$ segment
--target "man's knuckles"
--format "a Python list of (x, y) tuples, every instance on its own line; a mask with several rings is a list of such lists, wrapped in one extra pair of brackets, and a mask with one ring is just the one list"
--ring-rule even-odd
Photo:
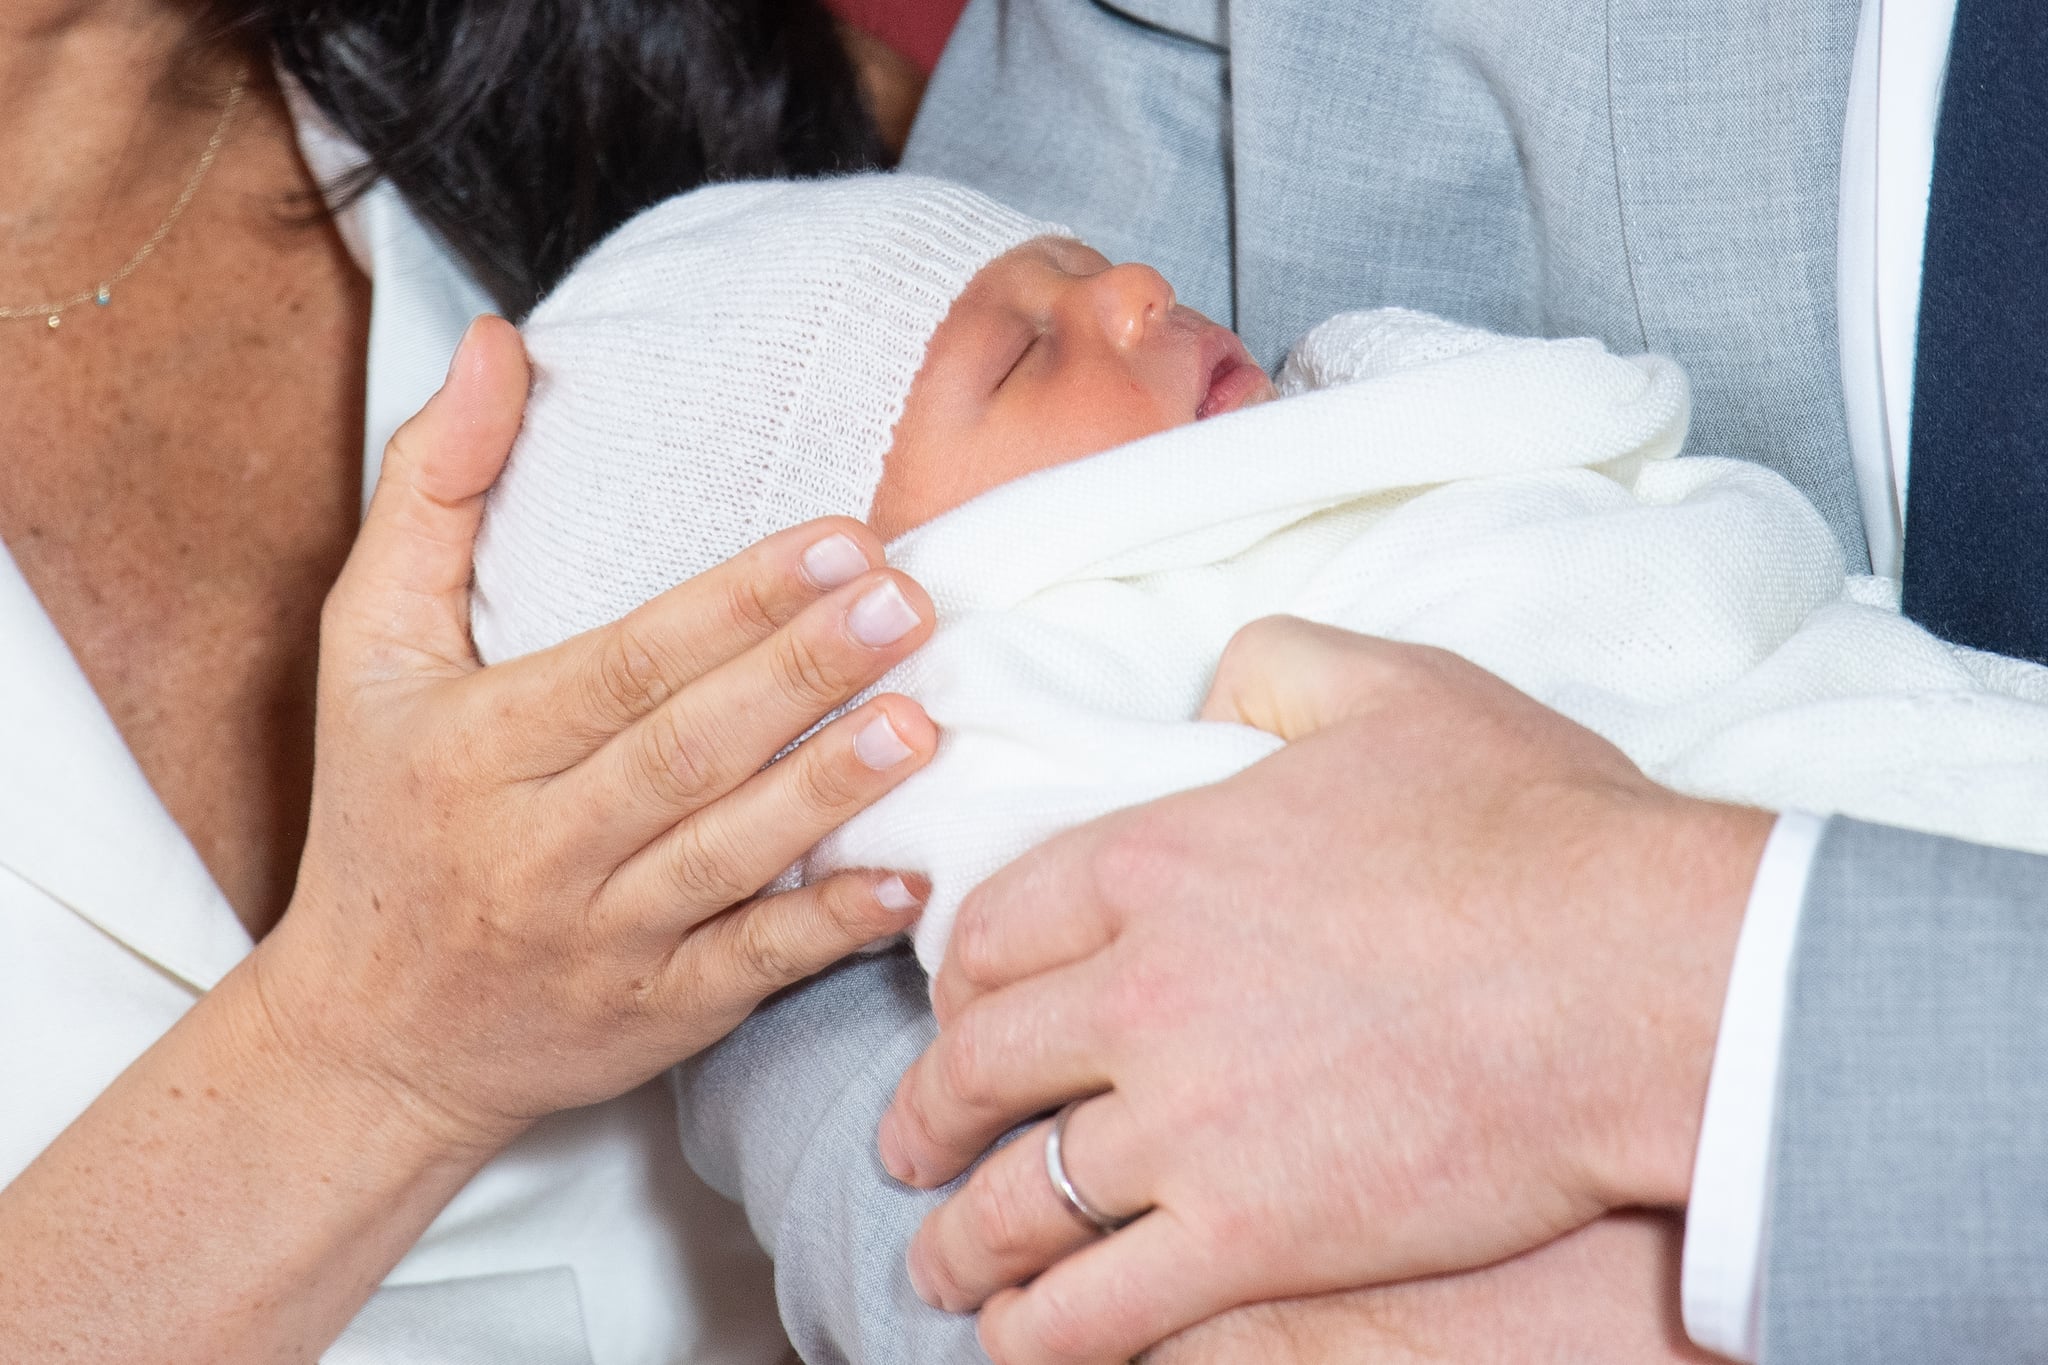
[(1122, 813), (1086, 854), (1085, 889), (1091, 903), (1115, 925), (1122, 924), (1180, 886), (1203, 861), (1198, 836), (1181, 817), (1180, 804), (1170, 801)]

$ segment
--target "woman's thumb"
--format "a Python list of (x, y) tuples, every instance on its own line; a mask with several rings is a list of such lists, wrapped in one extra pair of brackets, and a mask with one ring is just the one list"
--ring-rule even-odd
[(484, 497), (502, 470), (521, 422), (531, 376), (518, 332), (501, 317), (477, 317), (460, 342), (441, 390), (390, 439), (362, 530), (329, 604), (328, 629), (349, 632), (374, 672), (413, 671), (422, 665), (467, 668), (475, 664), (468, 628), (469, 582)]

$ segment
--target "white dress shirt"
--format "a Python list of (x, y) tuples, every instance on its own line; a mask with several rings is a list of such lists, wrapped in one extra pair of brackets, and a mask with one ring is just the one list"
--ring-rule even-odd
[[(0, 1048), (0, 1186), (12, 1180), (139, 1055), (251, 949), (251, 940), (185, 835), (165, 810), (61, 636), (5, 549), (0, 547)], [(681, 1154), (668, 1090), (656, 1082), (616, 1101), (548, 1118), (485, 1167), (434, 1222), (323, 1360), (339, 1365), (761, 1365), (788, 1358), (773, 1304), (770, 1270), (738, 1211), (691, 1175)], [(487, 305), (483, 295), (389, 187), (380, 187), (345, 216), (345, 235), (375, 284), (368, 377), (371, 475), (385, 436), (435, 389), (465, 324)], [(338, 141), (302, 123), (309, 163), (330, 172)]]
[[(1863, 0), (1845, 115), (1838, 232), (1837, 306), (1846, 419), (1873, 570), (1896, 581), (1901, 570), (1919, 296), (1935, 139), (1956, 0)], [(1785, 1017), (1800, 910), (1824, 821), (1791, 811), (1780, 817), (1760, 864), (1733, 962), (1702, 1123), (1688, 1211), (1682, 1271), (1683, 1315), (1688, 1333), (1699, 1346), (1746, 1361), (1757, 1360), (1770, 1221), (1771, 1166)]]

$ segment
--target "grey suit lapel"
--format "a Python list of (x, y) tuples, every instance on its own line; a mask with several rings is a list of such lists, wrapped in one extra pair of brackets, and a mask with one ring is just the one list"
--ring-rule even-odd
[(1154, 28), (1215, 47), (1227, 45), (1227, 23), (1224, 0), (1097, 0), (1103, 8), (1118, 12)]
[(1778, 469), (1818, 505), (1856, 564), (1868, 563), (1843, 415), (1835, 315), (1836, 211), (1844, 106), (1859, 0), (1560, 0), (1535, 8), (1510, 0), (1229, 0), (1230, 138), (1237, 326), (1260, 359), (1272, 362), (1308, 326), (1339, 309), (1401, 304), (1502, 330), (1598, 336), (1616, 349), (1657, 348), (1685, 362), (1697, 388), (1691, 452), (1752, 458)]
[(1533, 231), (1513, 128), (1488, 89), (1489, 75), (1445, 36), (1441, 5), (1425, 0), (1230, 0), (1233, 206), (1239, 330), (1260, 360), (1271, 362), (1310, 326), (1339, 310), (1401, 304), (1503, 331), (1537, 331), (1541, 314), (1523, 284), (1535, 275)]
[(1846, 95), (1859, 0), (1720, 0), (1712, 6), (1668, 0), (1608, 0), (1610, 91), (1617, 181), (1631, 277), (1646, 346), (1683, 357), (1696, 385), (1691, 454), (1739, 453), (1766, 461), (1807, 494), (1835, 529), (1853, 564), (1868, 560), (1844, 422), (1836, 316), (1837, 202)]

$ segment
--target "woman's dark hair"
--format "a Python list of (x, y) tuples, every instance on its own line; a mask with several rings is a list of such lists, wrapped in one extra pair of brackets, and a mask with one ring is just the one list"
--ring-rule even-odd
[(519, 318), (600, 238), (643, 207), (708, 181), (834, 172), (875, 165), (881, 148), (833, 23), (816, 0), (212, 0), (227, 27), (274, 49), (281, 66), (370, 158), (368, 179), (384, 175), (459, 254), (508, 315)]

